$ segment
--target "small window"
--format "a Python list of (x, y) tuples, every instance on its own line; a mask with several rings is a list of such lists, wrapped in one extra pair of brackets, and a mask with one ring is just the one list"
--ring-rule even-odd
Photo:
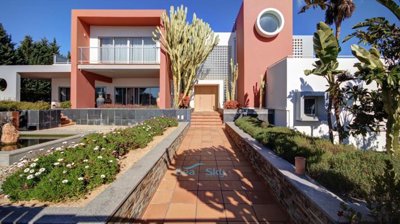
[(316, 114), (316, 99), (312, 97), (305, 97), (304, 100), (304, 114), (310, 116), (315, 116)]
[(59, 90), (59, 102), (70, 101), (70, 87), (60, 87)]
[(7, 87), (7, 83), (5, 79), (1, 79), (0, 77), (0, 91), (4, 91)]

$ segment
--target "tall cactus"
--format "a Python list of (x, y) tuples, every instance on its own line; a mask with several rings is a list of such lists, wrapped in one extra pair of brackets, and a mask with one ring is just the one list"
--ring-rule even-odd
[(162, 26), (157, 27), (153, 35), (155, 40), (159, 40), (169, 59), (171, 73), (172, 73), (174, 93), (173, 104), (175, 108), (178, 108), (186, 95), (187, 97), (193, 89), (194, 85), (197, 81), (197, 72), (201, 65), (206, 59), (213, 49), (219, 42), (219, 38), (214, 33), (208, 24), (199, 18), (194, 13), (192, 21), (190, 24), (186, 21), (187, 17), (187, 8), (183, 6), (179, 7), (176, 9), (171, 5), (169, 17), (165, 12), (161, 18), (162, 22)]
[(264, 90), (265, 86), (265, 82), (264, 75), (261, 75), (260, 78), (260, 82), (259, 97), (259, 109), (262, 109), (263, 101)]
[(226, 95), (227, 101), (236, 100), (236, 90), (238, 75), (238, 66), (237, 62), (236, 65), (231, 57), (230, 63), (231, 75), (231, 79), (230, 84), (228, 78), (226, 81)]

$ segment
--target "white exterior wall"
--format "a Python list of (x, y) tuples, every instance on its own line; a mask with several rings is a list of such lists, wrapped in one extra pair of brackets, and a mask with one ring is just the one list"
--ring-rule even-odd
[[(275, 123), (279, 126), (284, 126), (295, 129), (311, 136), (319, 137), (328, 135), (328, 127), (326, 121), (297, 121), (295, 117), (295, 98), (294, 94), (296, 91), (300, 92), (305, 91), (324, 92), (327, 88), (327, 83), (324, 78), (314, 75), (304, 76), (304, 70), (313, 68), (312, 64), (318, 59), (312, 58), (288, 58), (277, 63), (268, 69), (267, 84), (267, 100), (266, 104), (268, 109), (275, 109)], [(377, 135), (373, 134), (367, 137), (357, 136), (357, 138), (350, 137), (348, 142), (361, 148), (383, 150), (385, 142), (385, 131)], [(353, 74), (357, 70), (352, 66), (358, 61), (353, 58), (339, 58), (339, 69), (346, 70)], [(351, 121), (352, 116), (343, 112), (340, 118), (345, 121)], [(369, 86), (369, 88), (374, 88), (374, 86)]]
[[(90, 26), (90, 62), (95, 63), (99, 61), (98, 54), (99, 56), (100, 39), (98, 38), (105, 37), (153, 37), (153, 32), (157, 28), (154, 26), (142, 26), (138, 27), (128, 26)], [(157, 43), (157, 47), (160, 47), (159, 43)]]
[(20, 77), (13, 67), (15, 66), (0, 66), (0, 78), (5, 80), (7, 83), (7, 87), (4, 91), (0, 91), (0, 100), (6, 100), (19, 101), (20, 99)]
[(59, 88), (62, 87), (70, 87), (70, 79), (68, 78), (52, 78), (51, 81), (51, 101), (54, 102), (59, 102)]

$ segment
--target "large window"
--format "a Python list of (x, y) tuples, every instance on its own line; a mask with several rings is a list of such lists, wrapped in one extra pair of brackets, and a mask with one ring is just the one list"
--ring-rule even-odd
[(59, 102), (70, 101), (70, 87), (59, 87)]
[(304, 114), (310, 116), (315, 116), (316, 114), (316, 98), (314, 97), (304, 97)]
[(157, 105), (156, 100), (158, 96), (159, 88), (157, 87), (136, 88), (126, 87), (118, 87), (116, 88), (115, 89), (115, 103), (118, 104), (128, 104), (149, 105)]
[(157, 59), (158, 52), (156, 44), (151, 37), (101, 37), (100, 40), (101, 51), (100, 52), (100, 58), (101, 62), (105, 63), (128, 64), (156, 63), (158, 62), (158, 57)]

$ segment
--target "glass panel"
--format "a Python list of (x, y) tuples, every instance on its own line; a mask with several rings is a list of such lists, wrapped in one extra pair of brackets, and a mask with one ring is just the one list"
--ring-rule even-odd
[(115, 88), (115, 100), (116, 104), (126, 104), (126, 88)]
[(153, 105), (157, 105), (157, 102), (156, 101), (158, 97), (159, 92), (159, 88), (158, 87), (156, 88), (151, 88), (151, 93), (150, 104)]
[(304, 113), (305, 115), (309, 115), (314, 116), (315, 114), (315, 110), (316, 102), (315, 98), (304, 98)]
[(279, 19), (274, 15), (270, 13), (266, 13), (262, 15), (260, 19), (260, 25), (263, 30), (267, 32), (273, 33), (273, 32), (277, 31), (280, 25), (279, 23)]
[(128, 38), (116, 38), (114, 39), (115, 53), (115, 63), (119, 64), (123, 64), (128, 63), (128, 50), (129, 52), (128, 45)]
[(100, 53), (100, 61), (104, 63), (110, 63), (114, 61), (114, 55), (113, 42), (113, 38), (109, 37), (105, 37), (107, 38), (101, 38), (100, 41), (101, 50)]
[(134, 99), (135, 101), (134, 96), (134, 88), (127, 88), (127, 100), (128, 100), (127, 104), (134, 104)]
[(135, 38), (130, 38), (130, 62), (133, 63), (142, 63), (143, 59), (143, 53), (142, 42), (142, 38), (138, 37), (133, 37)]
[(151, 37), (144, 37), (143, 40), (144, 45), (143, 52), (143, 58), (144, 63), (155, 63), (156, 61), (156, 44)]
[(59, 100), (60, 102), (69, 101), (70, 99), (70, 87), (60, 87), (59, 90)]
[(100, 93), (102, 94), (103, 98), (105, 98), (106, 92), (106, 87), (96, 87), (95, 90), (95, 100), (98, 98)]

